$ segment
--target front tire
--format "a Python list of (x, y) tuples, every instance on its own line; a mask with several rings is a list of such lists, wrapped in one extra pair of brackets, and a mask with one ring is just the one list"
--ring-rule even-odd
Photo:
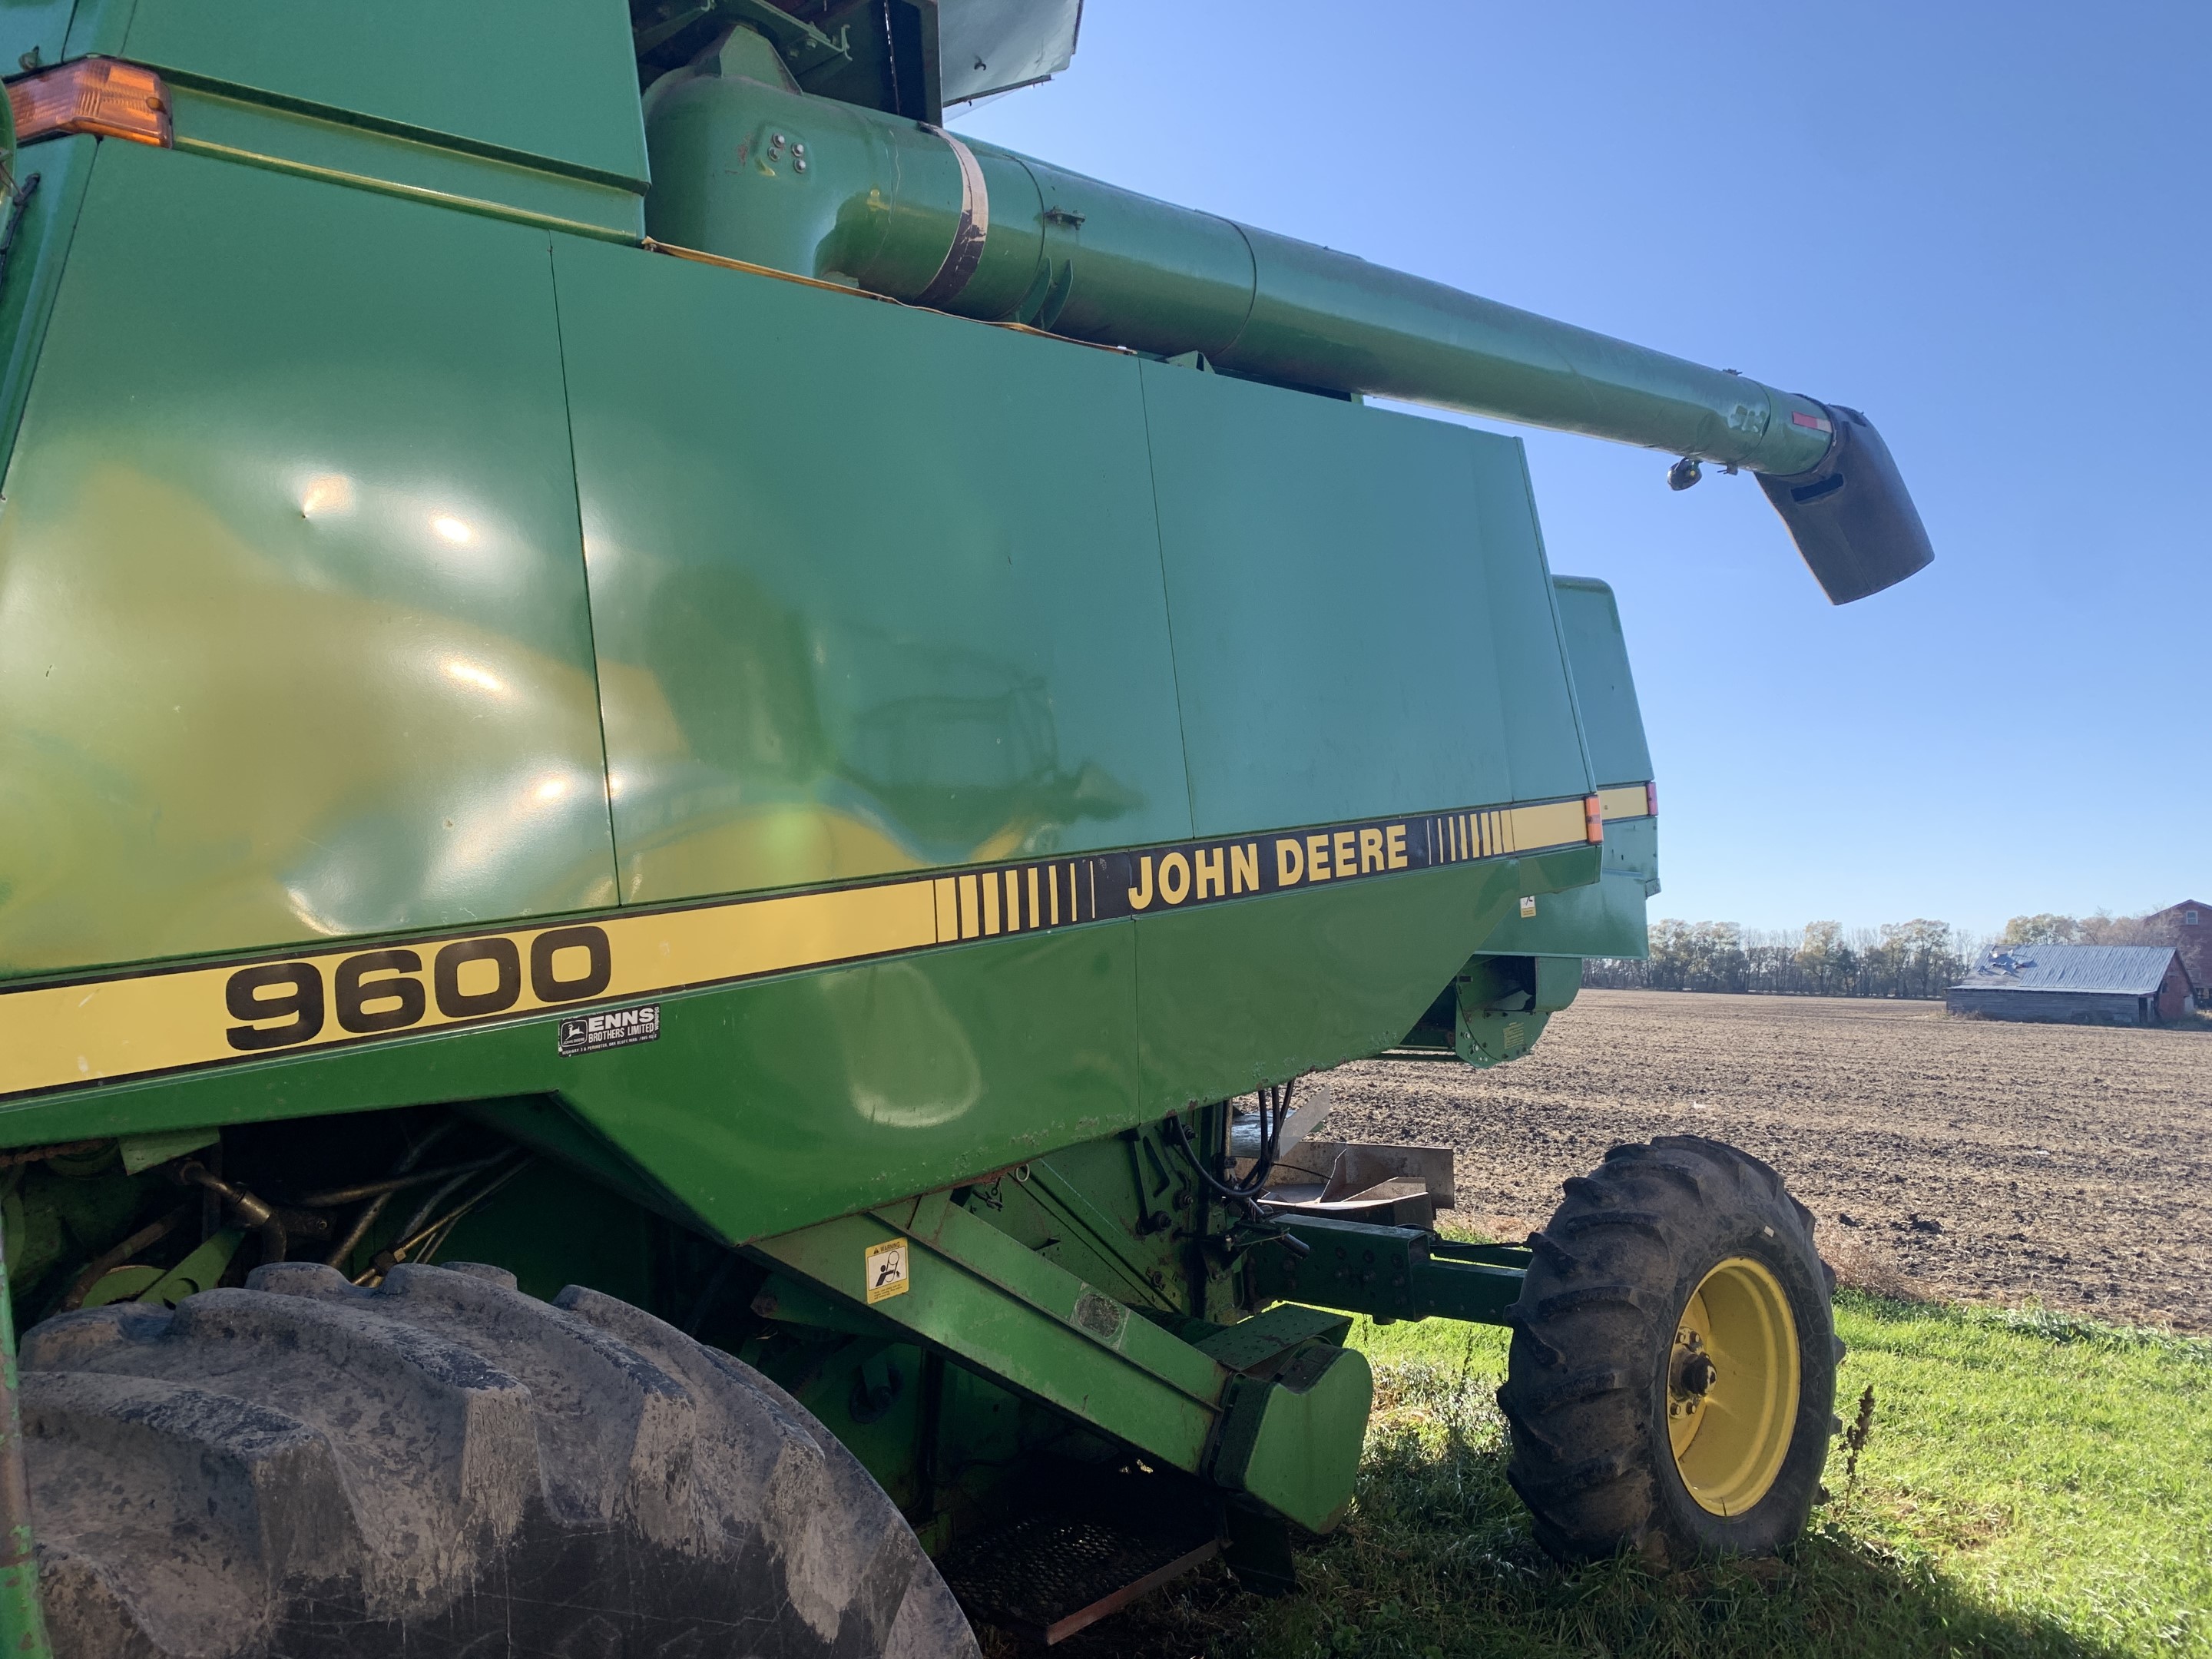
[(42, 1595), (58, 1659), (504, 1659), (523, 1655), (580, 1659), (739, 1659), (758, 1654), (864, 1659), (977, 1659), (975, 1642), (943, 1581), (884, 1492), (809, 1413), (759, 1373), (623, 1302), (573, 1285), (550, 1304), (521, 1293), (496, 1267), (400, 1266), (374, 1291), (356, 1290), (328, 1267), (278, 1263), (167, 1310), (124, 1304), (61, 1316), (25, 1334), (21, 1403)]
[(1538, 1540), (1559, 1559), (1581, 1562), (1632, 1550), (1661, 1563), (1777, 1552), (1802, 1532), (1815, 1498), (1832, 1431), (1837, 1343), (1829, 1302), (1834, 1278), (1816, 1253), (1811, 1213), (1790, 1196), (1775, 1170), (1735, 1148), (1702, 1137), (1671, 1136), (1613, 1148), (1590, 1176), (1571, 1179), (1552, 1222), (1529, 1240), (1534, 1254), (1516, 1309), (1507, 1382), (1498, 1396), (1512, 1432), (1508, 1479), (1530, 1510)]

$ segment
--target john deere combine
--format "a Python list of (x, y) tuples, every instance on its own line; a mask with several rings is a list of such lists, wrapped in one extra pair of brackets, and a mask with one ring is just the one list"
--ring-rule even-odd
[(1764, 1164), (1704, 1139), (1619, 1147), (1524, 1246), (1443, 1238), (1449, 1156), (1328, 1139), (1317, 1072), (1407, 1043), (1486, 1065), (1525, 1053), (1593, 953), (1638, 953), (1656, 872), (1651, 775), (1610, 593), (1548, 571), (1517, 441), (1363, 405), (1374, 394), (1585, 433), (1756, 476), (1832, 599), (1856, 599), (1925, 564), (1928, 544), (1879, 436), (1859, 415), (1079, 176), (946, 131), (945, 106), (1058, 71), (1073, 51), (1078, 0), (21, 0), (0, 9), (9, 116), (0, 291), (0, 1180), (21, 1370), (0, 1480), (8, 1650), (75, 1655), (972, 1654), (969, 1616), (1049, 1641), (1215, 1552), (1263, 1588), (1346, 1510), (1370, 1396), (1350, 1315), (1510, 1324), (1512, 1480), (1559, 1556), (1771, 1550), (1804, 1523), (1830, 1436), (1834, 1348), (1811, 1219)]

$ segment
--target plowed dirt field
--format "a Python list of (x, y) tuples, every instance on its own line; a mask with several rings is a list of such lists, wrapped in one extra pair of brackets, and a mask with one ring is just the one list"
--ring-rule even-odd
[(1844, 1279), (1876, 1290), (2014, 1305), (2031, 1299), (2100, 1319), (2212, 1331), (2212, 1030), (2096, 1028), (1948, 1019), (1935, 1004), (1584, 990), (1527, 1059), (1482, 1073), (1435, 1060), (1376, 1060), (1339, 1069), (1330, 1137), (1449, 1146), (1455, 1148), (1461, 1218), (1500, 1237), (1517, 1237), (1549, 1217), (1565, 1177), (1587, 1170), (1613, 1144), (1685, 1132), (1729, 1140), (1774, 1164), (1818, 1218), (1821, 1249)]

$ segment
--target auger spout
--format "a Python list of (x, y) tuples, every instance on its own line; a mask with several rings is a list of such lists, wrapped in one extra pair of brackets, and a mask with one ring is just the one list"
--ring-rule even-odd
[(647, 222), (656, 240), (985, 320), (1020, 322), (1072, 337), (1171, 357), (1198, 352), (1219, 371), (1315, 391), (1384, 397), (1611, 440), (1755, 473), (1831, 601), (1844, 604), (1894, 584), (1931, 562), (1929, 538), (1885, 444), (1863, 415), (1324, 248), (1154, 199), (927, 125), (799, 92), (761, 38), (740, 28), (720, 51), (655, 84), (646, 105), (653, 178)]

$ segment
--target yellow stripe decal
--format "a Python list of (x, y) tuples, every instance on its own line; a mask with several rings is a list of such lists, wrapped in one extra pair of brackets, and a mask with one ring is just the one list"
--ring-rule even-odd
[(1605, 821), (1650, 816), (1645, 785), (1638, 784), (1610, 787), (1599, 791)]
[(419, 945), (328, 951), (276, 962), (138, 975), (0, 994), (0, 1093), (14, 1094), (455, 1024), (646, 995), (670, 988), (755, 977), (828, 963), (916, 949), (936, 942), (935, 882), (924, 880), (626, 916)]
[(0, 991), (0, 1098), (593, 1007), (811, 968), (890, 956), (989, 936), (1129, 917), (1440, 866), (1504, 853), (1586, 846), (1585, 802), (1578, 799), (1214, 840), (802, 893), (725, 900), (464, 935), (445, 933), (210, 966), (117, 973)]

